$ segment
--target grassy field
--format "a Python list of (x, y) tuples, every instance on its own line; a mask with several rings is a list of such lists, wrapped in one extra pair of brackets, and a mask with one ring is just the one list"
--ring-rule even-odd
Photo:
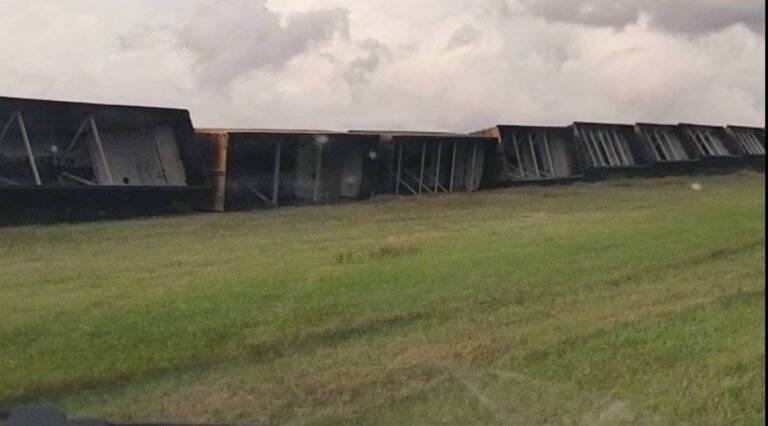
[(565, 187), (516, 189), (464, 195), (416, 198), (381, 198), (358, 204), (261, 212), (151, 219), (109, 223), (0, 229), (0, 406), (49, 400), (75, 415), (106, 417), (116, 421), (169, 421), (341, 425), (675, 425), (759, 425), (765, 422), (765, 175), (748, 173), (731, 176), (618, 181)]

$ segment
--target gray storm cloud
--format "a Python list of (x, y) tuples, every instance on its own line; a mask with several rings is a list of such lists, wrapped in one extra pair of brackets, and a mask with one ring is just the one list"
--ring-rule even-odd
[(392, 57), (392, 52), (383, 44), (374, 38), (369, 38), (358, 43), (359, 47), (365, 54), (350, 62), (348, 71), (345, 74), (345, 78), (348, 83), (352, 85), (356, 85), (362, 83), (367, 83), (370, 75), (376, 71), (381, 66), (382, 62)]
[(345, 10), (314, 10), (291, 14), (284, 20), (276, 13), (267, 7), (263, 0), (220, 0), (201, 4), (191, 18), (179, 32), (180, 45), (193, 53), (195, 66), (204, 84), (220, 87), (250, 71), (265, 67), (280, 67), (296, 56), (306, 51), (311, 45), (329, 40), (338, 34), (346, 35), (348, 30), (347, 16)]
[(471, 45), (479, 39), (482, 34), (480, 30), (469, 24), (464, 24), (455, 31), (448, 42), (446, 49), (451, 50), (460, 48)]
[(668, 31), (680, 33), (698, 34), (718, 31), (733, 25), (741, 24), (759, 33), (765, 33), (765, 0), (522, 0), (528, 11), (553, 21), (576, 23), (590, 25), (619, 27), (636, 22), (644, 15), (648, 17), (651, 24)]
[(190, 109), (197, 127), (372, 128), (472, 131), (499, 123), (564, 125), (574, 121), (653, 122), (694, 122), (765, 126), (765, 6), (762, 0), (386, 0), (130, 0), (0, 0), (0, 95), (181, 107)]

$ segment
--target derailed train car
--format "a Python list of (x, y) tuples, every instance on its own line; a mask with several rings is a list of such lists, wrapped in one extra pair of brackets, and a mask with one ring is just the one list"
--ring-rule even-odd
[(747, 166), (761, 170), (765, 170), (765, 129), (731, 126), (727, 128), (686, 124), (674, 125), (639, 123), (635, 125), (577, 122), (567, 127), (501, 125), (472, 134), (494, 137), (498, 142), (497, 161), (497, 180), (499, 186), (536, 185), (600, 180), (616, 176), (655, 176), (733, 170)]
[(353, 131), (352, 134), (372, 134), (379, 138), (380, 164), (378, 182), (378, 193), (401, 195), (409, 195), (469, 192), (490, 188), (496, 186), (495, 171), (495, 139), (487, 137), (451, 133), (417, 132)]
[(678, 165), (698, 162), (701, 157), (696, 147), (691, 145), (685, 137), (683, 133), (683, 129), (675, 125), (654, 124), (646, 123), (639, 123), (635, 125), (636, 132), (641, 141), (651, 153), (650, 161), (656, 166), (669, 164), (674, 165)]
[(759, 128), (739, 126), (726, 126), (726, 132), (738, 146), (742, 154), (742, 162), (755, 169), (763, 171), (765, 170), (766, 141), (764, 128)]
[(23, 99), (0, 97), (0, 210), (3, 216), (87, 218), (167, 211), (194, 205), (208, 190), (208, 182), (202, 158), (194, 139), (194, 131), (188, 112), (184, 110)]
[(304, 130), (266, 130), (202, 129), (197, 131), (197, 139), (203, 151), (213, 183), (210, 197), (200, 206), (203, 210), (220, 212), (275, 207), (283, 205), (321, 204), (363, 199), (379, 194), (416, 195), (480, 190), (495, 185), (494, 160), (495, 140), (490, 138), (448, 133), (388, 132), (364, 131), (339, 132)]
[(765, 129), (759, 128), (739, 126), (727, 126), (726, 129), (727, 133), (738, 143), (744, 156), (759, 158), (765, 158), (766, 152), (766, 144)]
[(208, 201), (200, 205), (204, 210), (221, 212), (226, 211), (276, 207), (282, 205), (317, 204), (365, 198), (374, 194), (378, 178), (379, 162), (379, 138), (374, 135), (359, 135), (328, 131), (207, 129), (198, 131), (197, 138), (205, 153), (206, 162), (213, 177), (213, 189)]
[(495, 138), (498, 145), (495, 153), (497, 186), (504, 186), (528, 184), (552, 184), (577, 181), (583, 178), (584, 169), (580, 163), (572, 130), (566, 127), (499, 125), (492, 128), (476, 132), (473, 134)]
[(580, 163), (587, 176), (592, 178), (603, 177), (613, 174), (628, 175), (638, 175), (646, 173), (652, 163), (652, 154), (646, 145), (641, 142), (633, 125), (577, 122), (572, 125)]
[(728, 171), (747, 166), (765, 170), (765, 129), (735, 126), (671, 125), (642, 123), (633, 125), (578, 122), (566, 127), (501, 125), (471, 134), (420, 132), (368, 131), (336, 132), (308, 130), (193, 130), (188, 111), (173, 109), (90, 104), (0, 97), (0, 224), (17, 216), (29, 221), (130, 216), (139, 214), (169, 212), (194, 208), (210, 211), (244, 210), (285, 205), (321, 204), (363, 199), (378, 194), (414, 195), (474, 191), (504, 186), (552, 184), (602, 179), (617, 175), (636, 176)]
[(740, 164), (739, 157), (743, 157), (744, 153), (738, 143), (727, 133), (725, 128), (716, 126), (689, 124), (680, 124), (679, 127), (683, 135), (688, 141), (689, 145), (695, 148), (697, 154), (701, 161), (707, 164), (722, 165)]

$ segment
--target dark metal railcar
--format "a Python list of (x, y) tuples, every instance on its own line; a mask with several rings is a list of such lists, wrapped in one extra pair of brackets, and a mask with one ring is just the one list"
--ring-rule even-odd
[(198, 142), (204, 148), (207, 163), (214, 182), (210, 199), (202, 205), (203, 209), (213, 211), (225, 211), (275, 207), (288, 204), (316, 204), (367, 198), (375, 192), (379, 166), (379, 138), (372, 135), (356, 135), (342, 132), (286, 130), (229, 130), (210, 129), (198, 131)]
[(495, 172), (495, 139), (489, 137), (450, 133), (422, 132), (352, 131), (356, 134), (372, 134), (380, 138), (381, 166), (379, 170), (378, 192), (399, 195), (411, 195), (462, 192), (471, 192), (494, 187), (496, 183)]
[(188, 111), (162, 108), (94, 104), (0, 97), (0, 217), (14, 219), (64, 218), (68, 219), (117, 216), (170, 211), (197, 203), (200, 197), (206, 193), (209, 185), (200, 153), (194, 141), (194, 132)]
[(477, 132), (474, 134), (492, 137), (496, 140), (497, 148), (494, 156), (496, 160), (496, 181), (499, 186), (508, 186), (538, 184), (552, 184), (573, 182), (583, 179), (584, 170), (579, 161), (573, 131), (567, 127), (500, 125), (495, 127)]
[(586, 175), (591, 178), (599, 178), (614, 175), (639, 175), (646, 174), (653, 161), (653, 154), (646, 144), (642, 143), (633, 125), (578, 122), (571, 126), (574, 132), (578, 158)]

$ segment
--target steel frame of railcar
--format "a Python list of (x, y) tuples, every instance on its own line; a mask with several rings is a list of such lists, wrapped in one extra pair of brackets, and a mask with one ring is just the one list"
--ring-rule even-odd
[(724, 127), (706, 125), (681, 123), (679, 126), (684, 137), (688, 140), (690, 145), (696, 147), (698, 154), (702, 160), (715, 159), (724, 159), (742, 157), (744, 153), (741, 148), (735, 140), (731, 138)]
[(258, 208), (272, 208), (284, 205), (317, 204), (330, 203), (346, 199), (351, 200), (368, 198), (374, 193), (378, 176), (379, 140), (376, 135), (357, 135), (341, 132), (284, 130), (214, 130), (198, 130), (198, 142), (204, 149), (214, 183), (210, 199), (201, 205), (202, 210), (217, 211), (244, 210)]
[(674, 125), (642, 123), (633, 125), (580, 122), (564, 127), (501, 125), (471, 134), (371, 131), (336, 132), (307, 130), (201, 130), (196, 136), (187, 110), (65, 102), (0, 97), (0, 225), (7, 214), (37, 219), (64, 213), (65, 218), (121, 217), (176, 210), (179, 203), (217, 212), (294, 204), (317, 204), (366, 198), (378, 193), (412, 195), (473, 191), (503, 186), (540, 185), (604, 179), (613, 174), (652, 175), (731, 171), (748, 166), (765, 171), (765, 129), (739, 126), (722, 127), (691, 124)]
[(379, 172), (379, 192), (398, 195), (413, 195), (461, 192), (472, 192), (489, 188), (495, 185), (494, 160), (496, 140), (488, 137), (454, 134), (402, 132), (398, 133), (380, 133), (382, 161), (382, 167)]
[(597, 177), (608, 174), (620, 174), (624, 175), (643, 174), (647, 171), (651, 163), (651, 153), (646, 145), (642, 143), (633, 125), (589, 122), (577, 122), (570, 126), (574, 133), (578, 158), (587, 177)]
[(208, 190), (209, 184), (202, 158), (194, 140), (194, 131), (188, 111), (177, 109), (70, 102), (0, 97), (0, 216), (15, 220), (42, 217), (75, 219), (97, 217), (120, 217), (134, 213), (172, 211), (182, 206), (192, 207)]
[(575, 182), (584, 178), (584, 169), (579, 159), (572, 129), (568, 127), (540, 126), (498, 125), (492, 128), (477, 132), (473, 134), (495, 137), (497, 146), (496, 155), (496, 178), (498, 186), (539, 185)]
[(696, 148), (690, 144), (689, 140), (685, 138), (680, 127), (676, 125), (648, 123), (636, 123), (635, 130), (641, 143), (645, 145), (646, 149), (650, 154), (650, 162), (656, 167), (662, 167), (666, 168), (700, 162), (701, 157)]
[(727, 126), (726, 130), (730, 137), (734, 139), (739, 145), (744, 156), (753, 157), (759, 157), (764, 158), (766, 154), (766, 132), (764, 128), (749, 127), (743, 126)]

